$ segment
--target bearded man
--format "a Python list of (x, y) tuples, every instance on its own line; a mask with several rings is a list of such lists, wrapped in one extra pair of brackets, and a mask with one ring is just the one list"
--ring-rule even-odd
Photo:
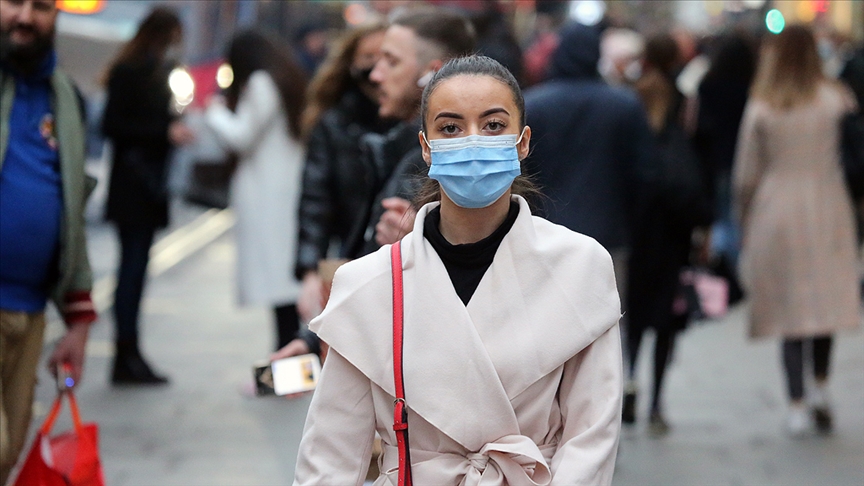
[(32, 402), (45, 325), (45, 309), (48, 299), (53, 300), (68, 328), (51, 355), (47, 364), (56, 377), (58, 367), (68, 364), (72, 386), (80, 380), (89, 325), (97, 318), (90, 295), (92, 278), (86, 250), (83, 211), (88, 193), (95, 185), (95, 180), (85, 175), (85, 130), (79, 98), (71, 80), (55, 68), (54, 38), (57, 9), (54, 0), (0, 0), (0, 172), (0, 335), (0, 484), (5, 484), (24, 444), (31, 417)]

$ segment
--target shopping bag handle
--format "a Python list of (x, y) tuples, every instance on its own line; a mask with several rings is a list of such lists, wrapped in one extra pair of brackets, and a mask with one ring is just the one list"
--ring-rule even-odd
[(59, 393), (53, 404), (51, 409), (40, 431), (44, 435), (48, 435), (53, 427), (56, 420), (59, 415), (60, 409), (62, 405), (62, 399), (64, 395), (68, 396), (72, 418), (76, 432), (80, 433), (83, 427), (82, 424), (79, 409), (74, 394), (71, 390), (67, 390), (67, 391)]

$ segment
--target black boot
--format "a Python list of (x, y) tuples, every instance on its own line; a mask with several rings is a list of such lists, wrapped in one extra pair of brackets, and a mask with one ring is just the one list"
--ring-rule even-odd
[(162, 385), (168, 383), (168, 379), (155, 373), (141, 355), (137, 343), (138, 342), (118, 342), (116, 345), (116, 351), (111, 379), (112, 384), (147, 385)]

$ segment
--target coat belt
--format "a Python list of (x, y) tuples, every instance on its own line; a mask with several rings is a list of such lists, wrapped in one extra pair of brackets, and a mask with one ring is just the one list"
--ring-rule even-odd
[[(476, 453), (460, 454), (411, 449), (413, 479), (416, 484), (458, 484), (462, 486), (495, 486), (499, 485), (522, 486), (545, 486), (551, 483), (551, 471), (548, 465), (557, 447), (556, 443), (539, 447), (528, 437), (521, 435), (510, 435), (486, 444)], [(397, 482), (397, 474), (398, 452), (395, 446), (385, 444), (381, 461), (380, 468), (387, 480), (395, 486)]]

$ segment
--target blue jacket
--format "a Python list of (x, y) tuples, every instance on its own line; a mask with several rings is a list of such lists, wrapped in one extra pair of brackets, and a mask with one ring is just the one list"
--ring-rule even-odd
[(635, 93), (627, 89), (608, 86), (599, 75), (596, 68), (599, 57), (599, 34), (592, 28), (573, 23), (562, 30), (560, 44), (553, 56), (549, 80), (525, 92), (527, 122), (532, 130), (532, 152), (527, 162), (527, 170), (532, 173), (545, 196), (540, 211), (549, 220), (594, 238), (608, 249), (630, 248), (633, 223), (632, 218), (639, 182), (650, 169), (653, 146), (652, 137), (643, 108)]

